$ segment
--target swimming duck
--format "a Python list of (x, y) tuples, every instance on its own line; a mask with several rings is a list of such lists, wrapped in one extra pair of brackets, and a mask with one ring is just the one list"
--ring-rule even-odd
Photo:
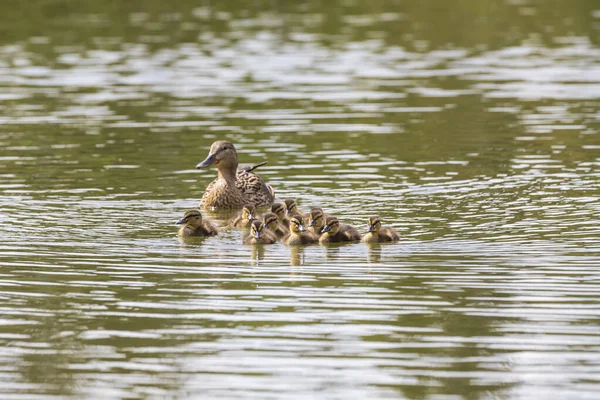
[(279, 221), (284, 227), (289, 228), (289, 219), (286, 215), (286, 207), (284, 203), (279, 202), (272, 204), (271, 211), (272, 213), (276, 214)]
[(207, 220), (203, 220), (202, 215), (199, 210), (189, 210), (183, 215), (185, 216), (176, 222), (178, 224), (186, 224), (180, 228), (178, 234), (181, 237), (204, 236), (210, 236), (217, 235), (218, 231), (211, 221)]
[(243, 241), (244, 244), (256, 245), (257, 244), (272, 244), (276, 242), (276, 237), (274, 233), (265, 228), (264, 224), (258, 220), (253, 220), (250, 228), (250, 232), (244, 236)]
[(322, 228), (323, 228), (325, 219), (328, 215), (324, 213), (323, 209), (319, 207), (313, 207), (308, 215), (308, 230), (320, 237)]
[(307, 215), (298, 209), (296, 201), (293, 199), (286, 199), (284, 202), (287, 217), (290, 218), (295, 215), (299, 215), (302, 217), (303, 221), (307, 219)]
[(208, 185), (199, 205), (204, 208), (223, 209), (239, 208), (246, 204), (251, 204), (255, 206), (270, 206), (274, 200), (274, 191), (272, 187), (264, 182), (262, 178), (251, 172), (256, 168), (265, 164), (265, 162), (250, 167), (238, 168), (237, 152), (232, 143), (220, 140), (213, 143), (210, 149), (208, 157), (197, 165), (197, 169), (208, 167), (212, 165), (217, 165), (218, 173), (217, 178)]
[(303, 225), (302, 218), (300, 215), (294, 215), (290, 220), (290, 234), (283, 239), (283, 241), (286, 245), (291, 246), (309, 244), (318, 242), (318, 238), (313, 234), (307, 231)]
[(269, 212), (263, 215), (262, 217), (264, 225), (279, 238), (286, 236), (289, 232), (288, 228), (287, 228), (280, 223), (276, 214)]
[(361, 234), (355, 228), (350, 225), (340, 223), (336, 217), (329, 217), (325, 219), (325, 224), (321, 230), (322, 234), (319, 239), (319, 243), (323, 244), (337, 242), (344, 242), (361, 241)]
[(233, 227), (241, 227), (245, 228), (250, 227), (252, 221), (256, 219), (255, 216), (255, 209), (254, 205), (246, 204), (242, 209), (242, 211), (237, 214), (231, 221), (229, 225)]
[(401, 238), (399, 233), (394, 229), (390, 227), (382, 227), (381, 222), (379, 216), (372, 216), (368, 218), (368, 228), (367, 232), (361, 240), (365, 243), (371, 243), (386, 242), (397, 241)]

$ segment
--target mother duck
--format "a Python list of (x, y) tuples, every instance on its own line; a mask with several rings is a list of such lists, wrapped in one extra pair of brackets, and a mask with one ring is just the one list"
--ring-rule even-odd
[(196, 169), (205, 168), (216, 164), (218, 172), (217, 178), (208, 185), (200, 202), (200, 207), (215, 209), (238, 209), (245, 205), (264, 206), (270, 206), (274, 200), (274, 191), (272, 187), (264, 182), (262, 178), (252, 172), (256, 168), (265, 164), (265, 162), (249, 167), (238, 168), (237, 152), (232, 143), (220, 140), (213, 143), (210, 149), (208, 157), (197, 165)]

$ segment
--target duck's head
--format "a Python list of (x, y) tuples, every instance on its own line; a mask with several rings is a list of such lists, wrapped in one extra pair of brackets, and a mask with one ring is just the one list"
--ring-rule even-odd
[(311, 227), (315, 227), (315, 229), (319, 229), (323, 227), (324, 223), (324, 213), (322, 208), (318, 207), (313, 207), (310, 212), (308, 226)]
[(278, 223), (278, 219), (277, 215), (271, 212), (263, 214), (263, 224), (268, 228), (272, 230), (276, 230)]
[(284, 201), (286, 213), (287, 216), (292, 216), (298, 213), (297, 205), (295, 200), (293, 199), (287, 199)]
[(286, 214), (286, 208), (284, 203), (274, 203), (271, 208), (272, 213), (276, 214), (278, 219), (281, 221), (283, 220)]
[(257, 239), (260, 239), (264, 228), (264, 224), (260, 221), (258, 220), (254, 220), (251, 225), (250, 230), (250, 235)]
[(368, 218), (368, 227), (367, 232), (377, 232), (380, 230), (381, 226), (381, 222), (379, 216), (372, 216)]
[(199, 210), (190, 210), (185, 213), (183, 218), (179, 219), (176, 223), (177, 224), (186, 224), (194, 226), (198, 226), (201, 225), (202, 221), (202, 215)]
[(336, 235), (339, 229), (339, 220), (335, 217), (328, 217), (325, 221), (325, 223), (321, 231), (321, 233), (331, 232), (329, 233), (332, 235)]
[(235, 148), (231, 142), (219, 140), (213, 143), (210, 149), (208, 157), (197, 165), (195, 169), (205, 168), (216, 164), (218, 168), (237, 168), (237, 153)]
[(242, 209), (242, 218), (250, 221), (255, 220), (255, 206), (253, 205), (244, 205)]
[(303, 232), (307, 231), (303, 225), (302, 221), (302, 217), (299, 215), (294, 215), (290, 220), (290, 231), (296, 233)]

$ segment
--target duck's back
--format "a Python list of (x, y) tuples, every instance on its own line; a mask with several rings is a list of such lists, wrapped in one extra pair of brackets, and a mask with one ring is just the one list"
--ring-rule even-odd
[(240, 192), (244, 200), (247, 204), (251, 204), (255, 206), (269, 206), (273, 204), (274, 200), (274, 191), (272, 187), (266, 183), (264, 181), (261, 177), (249, 171), (247, 167), (236, 170), (236, 187)]
[(350, 225), (344, 224), (343, 223), (340, 227), (340, 231), (337, 233), (341, 233), (344, 239), (344, 241), (360, 241), (362, 237), (360, 233), (359, 233), (357, 229)]
[(400, 239), (400, 235), (397, 231), (392, 228), (388, 227), (382, 227), (379, 232), (379, 240), (380, 242), (393, 241), (399, 241)]

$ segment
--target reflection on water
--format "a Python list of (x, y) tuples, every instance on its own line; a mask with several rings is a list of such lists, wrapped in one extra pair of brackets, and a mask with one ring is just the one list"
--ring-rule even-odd
[[(341, 398), (488, 398), (592, 398), (598, 390), (600, 302), (597, 266), (600, 207), (598, 119), (600, 80), (598, 37), (600, 7), (592, 1), (547, 4), (524, 1), (436, 2), (355, 1), (257, 4), (251, 9), (229, 0), (218, 2), (63, 2), (50, 1), (0, 6), (0, 293), (2, 312), (0, 375), (2, 398), (84, 397), (88, 398), (165, 397), (250, 398)], [(194, 169), (217, 137), (235, 142), (243, 165), (269, 160), (258, 172), (274, 186), (279, 198), (297, 198), (302, 211), (317, 205), (365, 232), (367, 216), (376, 214), (402, 234), (401, 243), (376, 245), (351, 244), (289, 248), (283, 245), (242, 246), (240, 230), (223, 229), (219, 236), (180, 242), (174, 222), (197, 203), (216, 171)], [(223, 227), (231, 213), (206, 213)]]

